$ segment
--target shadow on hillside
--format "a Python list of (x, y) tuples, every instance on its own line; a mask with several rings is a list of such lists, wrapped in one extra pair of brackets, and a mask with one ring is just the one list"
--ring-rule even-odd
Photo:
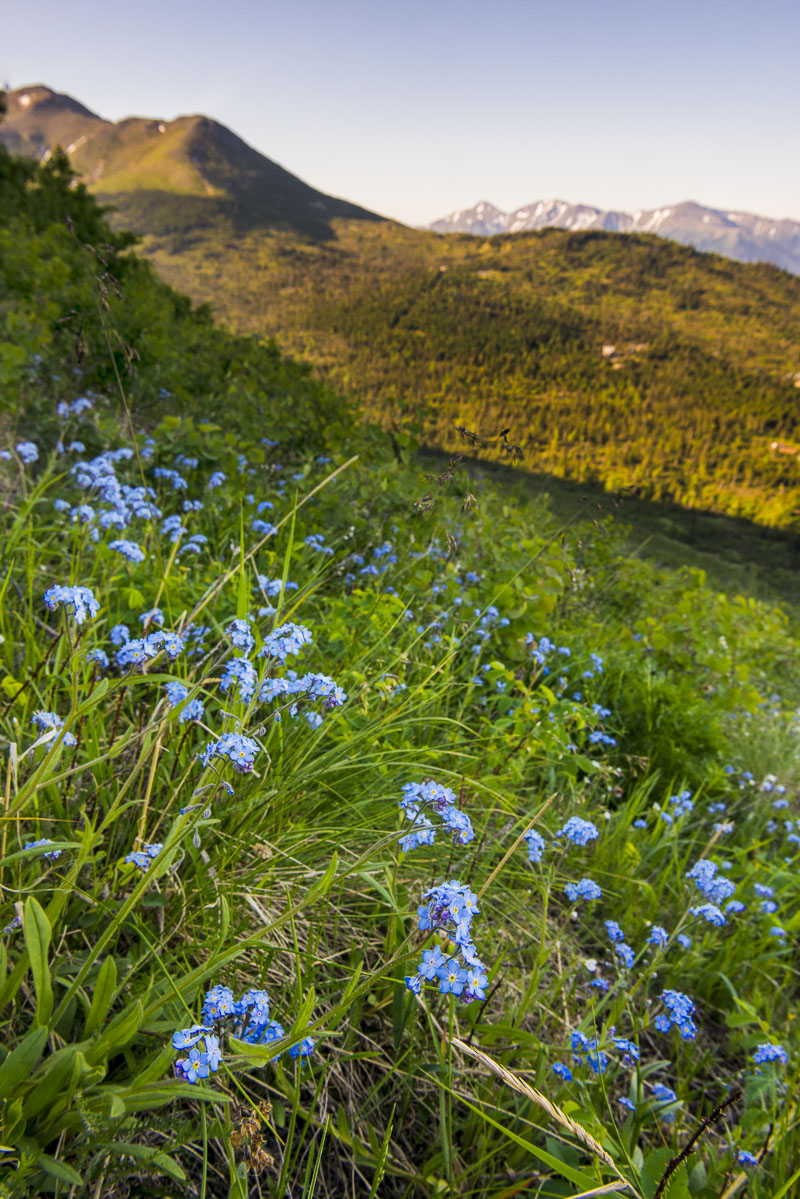
[(167, 191), (141, 189), (133, 192), (105, 194), (98, 192), (95, 196), (101, 204), (110, 208), (109, 220), (114, 228), (130, 230), (140, 236), (145, 235), (172, 239), (174, 252), (179, 252), (197, 242), (207, 242), (211, 233), (226, 238), (242, 236), (253, 231), (269, 232), (288, 232), (301, 239), (320, 243), (335, 240), (337, 235), (332, 223), (335, 218), (358, 219), (375, 222), (387, 219), (334, 199), (323, 201), (309, 201), (303, 206), (267, 203), (246, 191), (235, 199), (214, 196), (180, 195)]
[[(555, 518), (568, 524), (611, 519), (622, 528), (632, 552), (666, 568), (692, 567), (704, 570), (711, 587), (784, 603), (800, 615), (800, 532), (761, 526), (749, 520), (702, 510), (687, 509), (675, 504), (648, 500), (623, 493), (606, 492), (600, 485), (580, 483), (533, 471), (525, 470), (474, 458), (464, 458), (471, 477), (491, 479), (501, 487), (535, 496), (546, 495)], [(425, 456), (441, 461), (451, 456), (440, 451), (425, 449)]]

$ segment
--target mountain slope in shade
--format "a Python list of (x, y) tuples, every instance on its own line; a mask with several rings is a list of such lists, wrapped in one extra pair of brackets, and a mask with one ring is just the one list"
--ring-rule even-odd
[(574, 231), (599, 230), (622, 232), (653, 233), (705, 251), (711, 251), (745, 262), (766, 261), (800, 275), (800, 222), (789, 220), (774, 220), (752, 214), (712, 209), (690, 201), (653, 210), (630, 212), (608, 211), (586, 205), (574, 205), (562, 200), (547, 200), (532, 203), (506, 214), (484, 200), (471, 209), (455, 212), (427, 226), (432, 231), (440, 233), (467, 233), (486, 236), (535, 230), (550, 226)]
[(323, 241), (332, 236), (331, 219), (338, 217), (376, 221), (384, 219), (358, 206), (317, 191), (251, 147), (222, 124), (202, 115), (183, 116), (170, 121), (133, 117), (113, 123), (99, 117), (71, 98), (39, 84), (9, 92), (7, 117), (0, 126), (0, 139), (11, 151), (44, 159), (59, 145), (66, 151), (74, 169), (100, 200), (113, 204), (118, 211), (115, 223), (157, 234), (187, 232), (210, 225), (225, 226), (239, 233), (254, 228), (282, 228)]

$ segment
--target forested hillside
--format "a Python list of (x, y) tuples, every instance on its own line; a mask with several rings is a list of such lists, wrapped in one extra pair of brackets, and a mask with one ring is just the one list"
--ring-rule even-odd
[(609, 488), (635, 488), (638, 495), (750, 517), (768, 524), (790, 525), (800, 501), (798, 462), (800, 407), (800, 280), (769, 266), (746, 266), (647, 236), (567, 233), (555, 230), (490, 239), (424, 234), (395, 226), (340, 223), (336, 242), (291, 244), (276, 235), (217, 247), (145, 242), (162, 274), (201, 299), (209, 299), (223, 320), (242, 330), (268, 332), (289, 350), (300, 353), (387, 426), (400, 411), (418, 417), (430, 442), (447, 449), (465, 445), (454, 431), (456, 423), (491, 435), (508, 425), (530, 468), (579, 480), (599, 480)]

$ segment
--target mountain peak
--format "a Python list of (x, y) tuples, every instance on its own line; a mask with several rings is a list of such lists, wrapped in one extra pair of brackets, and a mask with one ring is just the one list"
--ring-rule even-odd
[(0, 140), (13, 152), (44, 160), (58, 144), (68, 153), (74, 171), (105, 202), (110, 202), (119, 211), (114, 223), (157, 233), (222, 224), (232, 229), (287, 228), (317, 241), (333, 237), (332, 217), (377, 221), (384, 219), (356, 205), (319, 192), (253, 148), (225, 126), (203, 114), (182, 115), (170, 121), (132, 116), (114, 123), (103, 119), (69, 96), (38, 83), (9, 93), (7, 117), (0, 126)]
[(9, 116), (38, 108), (44, 105), (49, 105), (54, 108), (65, 109), (90, 118), (100, 119), (90, 110), (68, 95), (56, 92), (45, 85), (37, 83), (7, 92), (6, 96)]
[(654, 209), (629, 212), (607, 210), (554, 198), (536, 201), (507, 214), (483, 201), (471, 209), (456, 211), (426, 227), (437, 233), (465, 233), (481, 236), (526, 232), (553, 226), (575, 232), (598, 230), (628, 233), (650, 233), (707, 251), (744, 261), (766, 261), (800, 275), (800, 222), (774, 219), (741, 212), (724, 212), (704, 206), (693, 200)]

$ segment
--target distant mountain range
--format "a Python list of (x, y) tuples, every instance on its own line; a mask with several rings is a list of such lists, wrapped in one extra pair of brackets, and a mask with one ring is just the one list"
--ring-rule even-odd
[(154, 235), (171, 235), (212, 225), (240, 233), (252, 229), (282, 229), (323, 241), (333, 236), (330, 221), (335, 218), (382, 220), (378, 215), (316, 190), (248, 145), (222, 124), (202, 115), (181, 116), (172, 121), (132, 117), (113, 123), (98, 116), (71, 97), (39, 84), (8, 92), (6, 117), (0, 124), (0, 139), (11, 152), (45, 160), (57, 145), (65, 150), (75, 171), (98, 198), (113, 203), (119, 212), (115, 223)]
[(549, 227), (556, 227), (575, 232), (586, 230), (602, 230), (616, 232), (652, 233), (704, 251), (711, 251), (744, 262), (766, 261), (800, 275), (800, 221), (777, 220), (746, 213), (712, 209), (690, 201), (651, 210), (630, 212), (608, 211), (586, 205), (554, 199), (534, 202), (507, 214), (484, 200), (470, 209), (455, 212), (427, 226), (429, 230), (440, 233), (465, 233), (482, 236), (529, 231)]

